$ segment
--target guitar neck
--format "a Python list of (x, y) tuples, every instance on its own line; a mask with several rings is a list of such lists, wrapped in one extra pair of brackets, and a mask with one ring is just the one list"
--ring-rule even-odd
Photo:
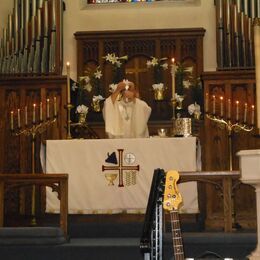
[(172, 236), (173, 245), (175, 260), (184, 260), (184, 255), (182, 239), (181, 231), (180, 226), (179, 215), (177, 210), (172, 210), (174, 211), (170, 211), (171, 220)]

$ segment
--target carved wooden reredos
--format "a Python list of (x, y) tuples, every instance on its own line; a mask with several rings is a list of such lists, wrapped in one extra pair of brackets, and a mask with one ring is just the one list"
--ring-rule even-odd
[[(173, 56), (177, 62), (183, 62), (189, 66), (193, 66), (195, 75), (200, 75), (203, 70), (203, 38), (205, 31), (203, 28), (190, 28), (188, 29), (138, 30), (93, 32), (76, 32), (75, 37), (77, 41), (77, 71), (78, 77), (84, 75), (88, 67), (99, 66), (103, 72), (102, 83), (104, 87), (106, 98), (109, 94), (108, 87), (112, 83), (112, 76), (110, 64), (105, 63), (104, 56), (109, 53), (114, 53), (118, 56), (128, 55), (128, 59), (125, 65), (125, 70), (127, 79), (134, 81), (140, 93), (141, 98), (147, 102), (153, 109), (151, 121), (168, 120), (172, 117), (172, 113), (170, 101), (171, 97), (171, 74), (169, 69), (164, 72), (164, 83), (167, 87), (167, 91), (165, 101), (156, 103), (153, 99), (153, 94), (152, 90), (153, 78), (152, 71), (147, 69), (146, 62), (151, 56), (159, 58), (168, 57), (169, 66)], [(92, 114), (89, 119), (96, 121), (96, 116)]]

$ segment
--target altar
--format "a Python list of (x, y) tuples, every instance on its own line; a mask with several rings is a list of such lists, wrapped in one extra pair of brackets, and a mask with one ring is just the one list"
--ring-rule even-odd
[[(146, 208), (154, 169), (160, 168), (166, 171), (174, 169), (180, 171), (195, 171), (200, 170), (200, 153), (198, 152), (197, 139), (194, 137), (178, 138), (153, 138), (141, 139), (96, 139), (48, 140), (46, 146), (46, 173), (69, 173), (69, 213), (82, 214), (108, 214), (124, 212), (133, 213), (144, 213)], [(183, 183), (179, 185), (180, 191), (183, 197), (184, 205), (180, 211), (190, 213), (198, 213), (197, 190), (197, 186), (196, 182)], [(46, 212), (55, 213), (59, 212), (59, 203), (56, 194), (47, 189)]]

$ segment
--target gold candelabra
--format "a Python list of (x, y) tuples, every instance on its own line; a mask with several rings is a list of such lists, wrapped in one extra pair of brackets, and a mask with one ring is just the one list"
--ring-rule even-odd
[(67, 113), (67, 139), (72, 139), (71, 132), (71, 125), (72, 121), (71, 120), (71, 114), (70, 116), (71, 111), (72, 107), (73, 109), (73, 105), (69, 103), (66, 105)]
[(232, 171), (233, 169), (233, 164), (232, 145), (232, 132), (239, 132), (241, 131), (250, 132), (254, 129), (253, 125), (247, 125), (246, 122), (242, 123), (242, 124), (237, 121), (234, 123), (231, 122), (231, 119), (227, 119), (226, 121), (223, 117), (217, 117), (216, 115), (212, 114), (212, 115), (207, 113), (206, 116), (208, 119), (216, 123), (220, 128), (221, 129), (226, 129), (228, 132), (228, 137), (229, 157), (229, 170)]
[[(229, 118), (225, 120), (223, 117), (218, 117), (214, 114), (210, 114), (206, 113), (206, 117), (210, 120), (216, 123), (220, 129), (224, 129), (227, 130), (228, 134), (228, 139), (229, 159), (229, 170), (231, 171), (233, 170), (233, 166), (232, 139), (232, 133), (235, 132), (245, 131), (246, 132), (250, 132), (254, 129), (253, 125), (247, 125), (246, 122), (241, 123), (240, 124), (238, 120), (234, 123), (233, 124), (230, 118)], [(235, 207), (233, 195), (232, 196), (232, 208), (233, 214), (232, 212), (233, 217), (232, 220), (233, 226), (235, 229), (240, 227), (240, 225), (236, 222), (235, 217), (236, 213), (235, 212)]]
[[(31, 137), (31, 170), (32, 174), (36, 173), (35, 167), (36, 155), (35, 151), (36, 135), (41, 134), (47, 130), (49, 126), (51, 126), (57, 119), (56, 98), (54, 98), (54, 112), (52, 120), (49, 116), (49, 99), (47, 99), (47, 117), (45, 121), (42, 118), (42, 102), (40, 105), (40, 118), (39, 123), (36, 123), (36, 112), (35, 110), (36, 106), (34, 103), (33, 108), (33, 116), (32, 125), (28, 125), (27, 111), (27, 107), (25, 107), (25, 123), (24, 127), (21, 127), (21, 123), (20, 121), (21, 117), (20, 113), (21, 111), (22, 110), (18, 109), (18, 125), (17, 129), (14, 128), (14, 124), (13, 111), (11, 111), (11, 131), (12, 135), (16, 136), (20, 136), (22, 135)], [(35, 201), (36, 194), (35, 185), (32, 186), (31, 210), (32, 218), (31, 223), (34, 227), (36, 224), (36, 219), (35, 215), (36, 211), (36, 199)]]

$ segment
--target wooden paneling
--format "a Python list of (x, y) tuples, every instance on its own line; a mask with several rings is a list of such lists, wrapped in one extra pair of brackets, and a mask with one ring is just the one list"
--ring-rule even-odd
[[(225, 103), (224, 110), (224, 118), (227, 112), (227, 101), (231, 98), (232, 108), (232, 122), (235, 122), (235, 101), (239, 101), (241, 105), (239, 117), (243, 119), (243, 104), (247, 103), (249, 108), (255, 101), (255, 72), (252, 70), (242, 70), (238, 71), (227, 71), (207, 72), (203, 73), (202, 77), (204, 84), (204, 100), (207, 92), (211, 98), (214, 94), (217, 100), (223, 95)], [(219, 170), (230, 170), (229, 159), (229, 139), (227, 129), (222, 129), (215, 123), (205, 117), (204, 124), (205, 128), (204, 147), (204, 153), (203, 168), (208, 171)], [(255, 192), (252, 186), (241, 184), (233, 187), (234, 219), (234, 223), (237, 223), (243, 227), (256, 227), (256, 209)], [(239, 158), (235, 155), (239, 150), (250, 149), (260, 149), (260, 140), (255, 137), (256, 130), (251, 132), (236, 132), (232, 131), (231, 139), (232, 147), (231, 151), (232, 155), (232, 169), (239, 170)], [(206, 224), (210, 227), (218, 227), (223, 217), (221, 213), (222, 207), (219, 202), (221, 198), (216, 195), (216, 191), (214, 187), (207, 185), (205, 191), (205, 196), (207, 199), (206, 216), (207, 214)], [(219, 108), (217, 105), (217, 113), (219, 113)], [(212, 102), (208, 105), (212, 106)]]
[[(62, 139), (66, 137), (66, 111), (64, 107), (66, 103), (66, 77), (57, 76), (51, 77), (4, 77), (0, 78), (0, 111), (1, 115), (0, 120), (0, 139), (1, 143), (0, 150), (0, 173), (22, 173), (31, 172), (32, 158), (31, 139), (31, 135), (27, 136), (23, 135), (17, 136), (13, 135), (10, 129), (10, 111), (14, 111), (14, 127), (17, 128), (17, 109), (21, 108), (21, 125), (24, 126), (25, 118), (24, 107), (28, 106), (28, 122), (31, 126), (32, 118), (32, 112), (33, 104), (37, 104), (37, 108), (36, 118), (39, 118), (39, 105), (42, 100), (43, 104), (43, 118), (46, 118), (46, 99), (49, 97), (51, 105), (54, 96), (57, 98), (57, 106), (58, 114), (57, 121), (41, 134), (37, 134), (35, 148), (36, 161), (35, 170), (38, 173), (42, 172), (40, 161), (40, 149), (41, 143), (48, 139)], [(6, 196), (8, 203), (7, 213), (20, 211), (22, 213), (30, 211), (30, 196), (27, 200), (25, 195), (31, 192), (21, 190), (20, 195), (16, 192), (12, 192)], [(53, 111), (53, 105), (50, 106), (50, 114), (52, 117)]]
[[(134, 81), (140, 93), (141, 98), (147, 102), (152, 107), (152, 113), (150, 121), (170, 121), (172, 117), (171, 98), (171, 74), (169, 69), (163, 72), (163, 82), (167, 88), (164, 101), (154, 101), (152, 85), (154, 83), (152, 71), (147, 69), (146, 62), (152, 56), (159, 58), (167, 57), (170, 65), (171, 63), (171, 58), (175, 57), (175, 61), (184, 63), (188, 66), (193, 66), (194, 71), (194, 75), (200, 75), (203, 70), (203, 39), (205, 31), (203, 28), (190, 28), (186, 29), (141, 30), (113, 31), (79, 32), (74, 33), (77, 41), (77, 69), (78, 77), (85, 75), (88, 67), (95, 66), (100, 66), (103, 73), (102, 84), (106, 98), (109, 96), (109, 84), (113, 83), (111, 67), (105, 62), (104, 57), (109, 53), (114, 53), (118, 56), (128, 55), (128, 59), (125, 65), (126, 77), (130, 80)], [(88, 117), (90, 122), (103, 122), (102, 117), (98, 117), (94, 112), (90, 111)]]

